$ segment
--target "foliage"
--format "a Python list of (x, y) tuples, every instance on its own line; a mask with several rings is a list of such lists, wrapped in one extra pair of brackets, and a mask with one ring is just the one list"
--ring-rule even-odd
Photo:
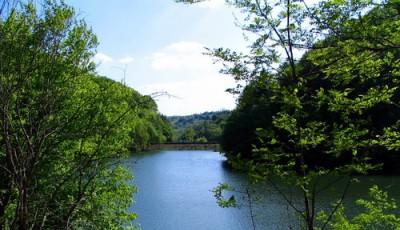
[[(129, 155), (129, 145), (140, 143), (138, 137), (149, 136), (149, 140), (141, 141), (140, 145), (166, 140), (171, 133), (167, 121), (159, 115), (154, 101), (147, 96), (142, 96), (124, 85), (94, 74), (94, 65), (91, 61), (97, 44), (96, 38), (83, 20), (76, 19), (74, 10), (61, 1), (45, 1), (39, 8), (31, 1), (7, 5), (0, 13), (0, 177), (0, 229), (125, 229), (136, 216), (126, 209), (131, 205), (135, 188), (129, 184), (131, 177), (130, 173), (119, 165), (121, 159)], [(139, 124), (144, 124), (144, 132), (135, 131)]]
[[(389, 28), (386, 23), (392, 20), (395, 14), (383, 16), (377, 9), (366, 16), (360, 25), (356, 25), (356, 19), (351, 22), (355, 24), (347, 23), (348, 27), (334, 29), (338, 35), (332, 32), (326, 40), (315, 43), (313, 48), (292, 66), (284, 63), (271, 78), (264, 73), (247, 70), (239, 76), (255, 75), (240, 97), (238, 108), (233, 112), (225, 127), (223, 138), (223, 148), (231, 155), (249, 158), (253, 155), (253, 146), (261, 147), (261, 143), (256, 137), (261, 133), (256, 131), (258, 127), (269, 131), (275, 126), (272, 121), (275, 114), (285, 109), (302, 111), (298, 111), (302, 117), (302, 123), (312, 119), (318, 131), (324, 124), (328, 127), (325, 131), (333, 130), (338, 131), (335, 141), (337, 155), (344, 157), (337, 161), (351, 159), (351, 153), (344, 153), (348, 147), (356, 145), (363, 150), (368, 148), (368, 157), (376, 164), (383, 163), (384, 170), (397, 170), (396, 163), (400, 160), (395, 152), (397, 119), (400, 113), (398, 105), (397, 70), (395, 59), (399, 56), (396, 50), (388, 51), (390, 45), (386, 44), (388, 49), (363, 50), (368, 42), (370, 47), (374, 45), (375, 38), (370, 34), (360, 37), (359, 27), (365, 28), (364, 34), (370, 33), (366, 28)], [(320, 133), (322, 136), (316, 137), (320, 142), (319, 146), (314, 145), (313, 164), (327, 160), (316, 152), (327, 152), (321, 138), (330, 136), (335, 134)], [(385, 39), (395, 44), (397, 29), (393, 28), (386, 31)], [(224, 60), (231, 60), (233, 54), (217, 48), (216, 53)], [(287, 76), (293, 66), (298, 79), (290, 80), (291, 76)], [(348, 131), (356, 129), (353, 136), (343, 127), (347, 123)], [(327, 11), (328, 3), (321, 4), (321, 8)], [(331, 16), (327, 12), (316, 16), (325, 17)], [(302, 149), (304, 144), (309, 145), (308, 140), (302, 140)], [(310, 127), (305, 127), (306, 134), (310, 134)], [(344, 69), (349, 69), (347, 75), (342, 74)], [(358, 120), (359, 124), (351, 124), (352, 120)], [(251, 24), (245, 28), (258, 28)], [(392, 12), (387, 6), (384, 11)], [(366, 147), (367, 139), (371, 142)], [(347, 141), (343, 136), (349, 135)], [(349, 53), (341, 52), (349, 49)], [(229, 68), (226, 73), (233, 72)], [(283, 118), (275, 117), (278, 121)], [(273, 143), (278, 139), (272, 138)], [(378, 136), (380, 140), (373, 140)], [(238, 139), (242, 140), (238, 146)], [(256, 48), (263, 49), (262, 45)], [(385, 140), (390, 141), (384, 145)], [(308, 11), (313, 11), (309, 6)], [(379, 36), (384, 36), (382, 31)], [(348, 47), (353, 47), (351, 52)]]
[(228, 199), (224, 198), (223, 193), (224, 191), (229, 190), (233, 190), (233, 188), (231, 188), (229, 184), (225, 183), (222, 183), (218, 185), (220, 186), (215, 187), (212, 191), (213, 192), (219, 206), (224, 208), (235, 207), (237, 206), (237, 203), (234, 196), (233, 195)]
[[(303, 220), (306, 229), (315, 229), (316, 197), (321, 188), (317, 178), (329, 174), (342, 174), (365, 173), (384, 162), (389, 163), (398, 158), (396, 150), (398, 142), (399, 94), (399, 50), (399, 3), (395, 1), (382, 1), (376, 2), (371, 0), (349, 1), (324, 0), (311, 5), (306, 1), (291, 1), (228, 0), (226, 2), (240, 9), (245, 16), (243, 22), (239, 23), (245, 31), (255, 35), (248, 54), (239, 53), (223, 48), (214, 49), (210, 54), (223, 62), (225, 68), (221, 72), (231, 75), (237, 80), (245, 81), (250, 83), (242, 93), (240, 104), (228, 120), (224, 135), (224, 147), (228, 152), (229, 161), (234, 165), (249, 171), (249, 175), (258, 180), (271, 180), (272, 176), (278, 176), (291, 186), (296, 185), (303, 193), (301, 205), (286, 199), (289, 204)], [(260, 112), (262, 118), (259, 123), (251, 124), (253, 115), (248, 115), (249, 112)], [(243, 136), (244, 145), (237, 147), (240, 137), (242, 131), (247, 133)], [(241, 128), (241, 123), (251, 123), (250, 128)], [(343, 190), (342, 201), (348, 186)], [(287, 194), (280, 193), (285, 199)], [(241, 88), (232, 91), (240, 92)], [(246, 137), (251, 132), (256, 133)]]
[(269, 77), (264, 75), (258, 79), (251, 82), (245, 87), (240, 97), (239, 98), (237, 108), (232, 111), (227, 120), (221, 135), (221, 147), (229, 159), (232, 156), (237, 156), (240, 154), (241, 158), (248, 159), (252, 159), (253, 150), (254, 146), (259, 146), (260, 144), (258, 136), (256, 132), (257, 128), (266, 128), (272, 126), (271, 119), (272, 115), (277, 112), (278, 106), (273, 104), (269, 99), (272, 95), (272, 92), (266, 87), (268, 82)]
[[(151, 146), (149, 145), (172, 141), (175, 134), (171, 124), (169, 122), (165, 116), (159, 114), (155, 103), (152, 98), (146, 97), (141, 98), (143, 106), (137, 112), (136, 118), (132, 120), (132, 125), (133, 129), (130, 134), (132, 138), (131, 150), (135, 152), (147, 150)], [(152, 105), (154, 106), (147, 106)]]
[(177, 141), (196, 142), (219, 142), (221, 137), (223, 128), (225, 124), (225, 121), (230, 112), (228, 111), (221, 111), (217, 112), (206, 112), (204, 113), (185, 116), (171, 116), (167, 118), (172, 124), (175, 128), (177, 137)]
[[(373, 186), (370, 190), (369, 193), (371, 200), (360, 199), (356, 201), (356, 204), (364, 208), (365, 211), (351, 218), (351, 219), (346, 216), (344, 212), (344, 207), (341, 205), (338, 211), (334, 215), (333, 219), (331, 223), (329, 223), (329, 229), (336, 230), (396, 230), (400, 229), (400, 216), (392, 212), (397, 210), (397, 206), (395, 200), (388, 198), (388, 194), (379, 189), (377, 186)], [(319, 215), (318, 219), (324, 222), (329, 217), (323, 212)]]
[(180, 138), (182, 141), (187, 142), (194, 142), (195, 135), (194, 130), (192, 127), (188, 127), (190, 128), (186, 128), (182, 134)]

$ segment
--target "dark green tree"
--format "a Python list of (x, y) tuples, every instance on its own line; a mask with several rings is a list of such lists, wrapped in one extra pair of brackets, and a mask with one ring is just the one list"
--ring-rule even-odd
[[(241, 25), (244, 30), (256, 35), (249, 54), (243, 54), (221, 48), (213, 50), (211, 54), (225, 62), (224, 73), (232, 75), (235, 79), (250, 82), (269, 76), (263, 88), (267, 95), (267, 108), (271, 109), (266, 115), (266, 127), (257, 128), (258, 144), (247, 159), (239, 155), (231, 155), (230, 160), (233, 165), (247, 169), (250, 175), (257, 180), (266, 180), (272, 183), (277, 190), (281, 191), (271, 179), (277, 176), (281, 178), (291, 186), (295, 185), (303, 193), (301, 205), (288, 199), (285, 193), (280, 192), (283, 197), (303, 221), (305, 229), (316, 229), (315, 219), (317, 211), (316, 198), (327, 184), (319, 182), (318, 178), (330, 174), (351, 175), (355, 173), (366, 173), (376, 162), (370, 162), (371, 151), (382, 148), (389, 150), (398, 150), (398, 117), (391, 115), (388, 121), (379, 123), (376, 116), (371, 116), (373, 112), (382, 109), (392, 114), (398, 114), (398, 60), (399, 28), (398, 3), (394, 1), (382, 1), (376, 2), (368, 0), (350, 1), (327, 0), (311, 5), (302, 0), (272, 1), (246, 0), (227, 1), (227, 3), (240, 8), (245, 15), (245, 20)], [(340, 199), (321, 226), (324, 230), (339, 206), (352, 180), (350, 176)]]

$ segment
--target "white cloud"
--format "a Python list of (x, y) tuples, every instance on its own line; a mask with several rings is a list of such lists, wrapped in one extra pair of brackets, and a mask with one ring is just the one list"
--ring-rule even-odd
[(129, 56), (126, 56), (126, 57), (119, 59), (118, 62), (122, 64), (128, 64), (133, 62), (134, 60), (134, 58)]
[(198, 7), (210, 9), (216, 9), (221, 7), (224, 6), (225, 2), (225, 0), (207, 0), (203, 2), (197, 4), (198, 6)]
[(200, 113), (206, 111), (216, 111), (224, 109), (233, 109), (235, 106), (235, 98), (230, 94), (225, 92), (226, 89), (235, 85), (234, 80), (228, 76), (217, 74), (199, 79), (157, 84), (152, 84), (139, 87), (140, 93), (149, 94), (156, 92), (167, 92), (176, 97), (169, 97), (167, 96), (156, 98), (159, 109), (163, 114), (170, 115), (184, 115), (196, 113)]
[(218, 68), (212, 63), (211, 57), (204, 55), (204, 52), (206, 52), (205, 47), (203, 44), (196, 42), (192, 42), (184, 41), (171, 44), (167, 46), (161, 50), (152, 54), (150, 58), (151, 60), (151, 65), (153, 69), (161, 71), (169, 70), (180, 71), (188, 71), (192, 70), (193, 71), (206, 70), (211, 69), (215, 70)]
[(232, 96), (224, 91), (236, 85), (233, 79), (230, 77), (219, 73), (221, 66), (213, 63), (212, 57), (204, 54), (207, 51), (204, 44), (192, 41), (184, 41), (171, 44), (153, 53), (148, 60), (152, 69), (153, 75), (159, 79), (156, 83), (152, 83), (145, 85), (136, 85), (141, 93), (148, 94), (165, 91), (179, 98), (169, 97), (158, 98), (157, 102), (159, 109), (163, 114), (170, 115), (178, 114), (179, 115), (198, 113), (206, 111), (214, 111), (224, 109), (231, 109), (235, 107), (235, 100)]
[(94, 56), (94, 62), (99, 63), (109, 63), (113, 61), (113, 59), (109, 56), (103, 53), (100, 52), (98, 53)]

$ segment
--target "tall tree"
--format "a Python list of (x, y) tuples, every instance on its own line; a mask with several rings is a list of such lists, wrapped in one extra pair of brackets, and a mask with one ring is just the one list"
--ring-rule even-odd
[[(253, 81), (265, 76), (269, 76), (265, 83), (270, 94), (267, 100), (277, 108), (269, 117), (271, 126), (257, 130), (261, 145), (252, 151), (251, 161), (231, 157), (231, 161), (237, 165), (245, 166), (256, 179), (271, 181), (272, 175), (281, 177), (291, 185), (296, 185), (303, 195), (301, 205), (289, 200), (285, 193), (280, 194), (302, 219), (306, 229), (315, 229), (316, 207), (315, 198), (326, 185), (317, 181), (320, 176), (337, 173), (349, 175), (353, 172), (362, 173), (371, 170), (370, 153), (374, 148), (398, 149), (398, 117), (392, 115), (390, 122), (384, 122), (378, 127), (376, 116), (371, 116), (371, 111), (384, 110), (398, 115), (398, 60), (399, 28), (398, 3), (394, 1), (383, 1), (375, 2), (370, 0), (348, 1), (327, 0), (311, 5), (302, 0), (272, 1), (248, 0), (227, 1), (227, 3), (237, 7), (246, 15), (242, 28), (256, 35), (249, 54), (240, 54), (227, 49), (216, 49), (211, 53), (226, 63), (224, 71), (239, 80)], [(322, 225), (322, 229), (326, 228), (331, 216), (337, 210), (338, 204)], [(344, 194), (351, 182), (350, 178), (342, 194)], [(316, 159), (324, 159), (320, 165)], [(191, 4), (195, 1), (183, 1)], [(338, 161), (331, 165), (331, 160)]]
[(129, 136), (130, 126), (129, 120), (134, 118), (134, 112), (140, 103), (132, 90), (104, 80), (91, 74), (95, 66), (91, 61), (97, 42), (96, 38), (83, 21), (76, 18), (73, 9), (62, 2), (56, 1), (45, 1), (38, 11), (33, 2), (25, 3), (21, 2), (0, 14), (0, 169), (1, 180), (0, 185), (0, 229), (89, 229), (124, 229), (135, 216), (127, 210), (131, 202), (134, 188), (127, 183), (131, 175), (123, 168), (115, 166), (116, 160), (128, 153), (127, 148), (131, 140)]

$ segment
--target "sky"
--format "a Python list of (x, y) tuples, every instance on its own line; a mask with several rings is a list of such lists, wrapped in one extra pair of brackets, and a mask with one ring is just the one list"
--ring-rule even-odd
[(235, 16), (239, 13), (230, 7), (224, 4), (224, 0), (211, 0), (204, 3), (192, 5), (180, 4), (170, 0), (116, 0), (112, 1), (100, 0), (66, 0), (67, 3), (75, 8), (79, 17), (84, 19), (98, 37), (99, 43), (94, 61), (98, 65), (97, 72), (117, 81), (123, 81), (129, 86), (146, 95), (150, 95), (159, 92), (167, 92), (170, 96), (155, 97), (160, 113), (167, 115), (184, 115), (235, 108), (235, 98), (224, 90), (236, 85), (231, 77), (219, 73), (220, 65), (213, 63), (213, 58), (203, 54), (206, 52), (205, 47), (212, 48), (224, 47), (236, 50), (245, 50), (246, 43), (241, 30), (235, 24)]

